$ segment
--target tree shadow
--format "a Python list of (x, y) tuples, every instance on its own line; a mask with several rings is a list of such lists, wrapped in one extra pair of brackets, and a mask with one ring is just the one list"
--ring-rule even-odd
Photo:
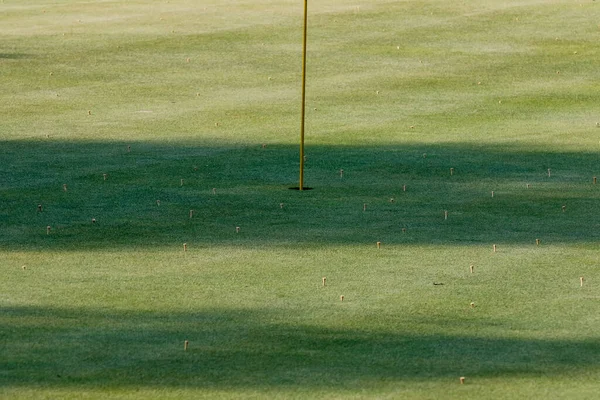
[(297, 147), (287, 145), (245, 146), (178, 143), (166, 145), (149, 142), (74, 142), (46, 140), (2, 141), (0, 175), (0, 218), (5, 229), (0, 233), (0, 246), (5, 249), (58, 249), (180, 245), (184, 243), (252, 246), (263, 243), (282, 244), (372, 243), (375, 239), (393, 243), (528, 243), (539, 237), (547, 243), (588, 243), (600, 240), (600, 186), (592, 183), (593, 176), (598, 175), (598, 153), (526, 151), (516, 146), (475, 146), (466, 144), (365, 146), (311, 146), (307, 148), (305, 183), (315, 190), (301, 192), (288, 189), (296, 184), (298, 170)]
[(23, 59), (31, 57), (32, 56), (28, 54), (18, 53), (0, 53), (0, 59)]
[[(78, 387), (83, 388), (132, 387), (263, 388), (273, 387), (353, 389), (374, 387), (384, 381), (446, 378), (454, 380), (461, 375), (472, 377), (566, 375), (600, 368), (600, 343), (596, 340), (569, 340), (480, 337), (476, 335), (420, 335), (400, 327), (414, 322), (402, 320), (396, 333), (373, 330), (335, 329), (304, 325), (289, 325), (273, 322), (274, 312), (267, 310), (212, 310), (172, 313), (93, 310), (76, 308), (64, 309), (45, 307), (10, 307), (2, 309), (3, 330), (2, 335), (0, 384), (4, 387)], [(458, 319), (453, 322), (469, 332), (478, 322)], [(184, 340), (189, 340), (189, 349), (184, 351)]]

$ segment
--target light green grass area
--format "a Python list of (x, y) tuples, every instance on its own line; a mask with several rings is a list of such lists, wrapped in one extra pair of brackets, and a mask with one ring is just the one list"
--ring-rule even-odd
[(373, 1), (364, 4), (330, 0), (309, 3), (305, 184), (314, 190), (300, 192), (287, 189), (298, 185), (302, 18), (303, 2), (287, 0), (130, 1), (0, 0), (0, 371), (0, 398), (44, 398), (195, 399), (199, 398), (448, 399), (596, 398), (600, 390), (600, 211), (600, 163), (600, 2), (555, 0)]

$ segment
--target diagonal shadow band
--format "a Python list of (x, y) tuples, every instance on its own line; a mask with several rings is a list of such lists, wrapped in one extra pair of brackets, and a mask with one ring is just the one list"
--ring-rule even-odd
[(311, 146), (307, 148), (306, 180), (314, 190), (301, 192), (288, 190), (297, 178), (297, 148), (285, 145), (222, 145), (101, 142), (35, 141), (2, 141), (0, 153), (3, 162), (0, 166), (0, 213), (3, 229), (0, 233), (0, 249), (57, 249), (157, 246), (178, 246), (182, 243), (252, 245), (258, 243), (372, 243), (375, 237), (388, 243), (431, 244), (529, 243), (540, 237), (546, 243), (592, 243), (600, 239), (600, 185), (593, 184), (593, 177), (600, 175), (598, 154), (593, 152), (546, 152), (522, 149), (515, 146), (476, 146), (465, 144), (426, 145), (416, 144), (381, 146)]
[[(420, 334), (401, 328), (396, 332), (380, 332), (376, 330), (333, 329), (316, 326), (272, 323), (273, 312), (268, 310), (212, 310), (172, 313), (93, 310), (81, 308), (61, 309), (49, 307), (12, 307), (2, 309), (3, 333), (1, 386), (8, 387), (39, 385), (49, 387), (135, 387), (262, 388), (266, 387), (367, 388), (386, 380), (453, 379), (462, 373), (471, 377), (563, 375), (598, 371), (600, 364), (600, 342), (596, 340), (531, 339), (515, 337), (486, 337), (467, 333), (480, 322), (465, 319), (453, 322), (463, 327), (465, 334)], [(403, 319), (398, 326), (411, 326), (420, 322)], [(189, 349), (184, 351), (184, 340), (189, 340)]]

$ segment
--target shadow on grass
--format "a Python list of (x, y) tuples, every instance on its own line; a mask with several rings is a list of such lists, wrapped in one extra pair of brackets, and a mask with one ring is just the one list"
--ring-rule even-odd
[[(453, 380), (464, 374), (470, 377), (565, 375), (597, 370), (600, 365), (600, 342), (595, 340), (581, 341), (478, 337), (474, 335), (420, 335), (400, 329), (395, 333), (322, 328), (302, 325), (287, 326), (273, 322), (271, 312), (252, 310), (219, 310), (187, 313), (119, 312), (101, 310), (19, 307), (2, 309), (3, 330), (2, 334), (0, 386), (9, 387), (164, 387), (241, 388), (287, 387), (322, 388), (370, 388), (387, 381), (439, 378)], [(472, 327), (473, 321), (460, 321), (468, 333)], [(189, 340), (189, 349), (184, 352), (184, 340)]]
[(593, 242), (600, 239), (600, 186), (592, 183), (593, 176), (600, 175), (598, 153), (583, 153), (527, 151), (514, 147), (458, 145), (401, 145), (384, 147), (307, 146), (305, 183), (315, 190), (300, 192), (287, 189), (297, 184), (298, 163), (296, 146), (205, 146), (187, 143), (168, 145), (150, 143), (82, 142), (50, 141), (3, 141), (0, 147), (0, 196), (1, 246), (5, 249), (60, 249), (144, 246), (179, 246), (183, 243), (255, 246), (267, 242), (275, 244), (385, 243), (529, 243), (540, 237), (545, 243)]
[(32, 56), (28, 54), (18, 53), (0, 53), (0, 59), (22, 59), (31, 57)]

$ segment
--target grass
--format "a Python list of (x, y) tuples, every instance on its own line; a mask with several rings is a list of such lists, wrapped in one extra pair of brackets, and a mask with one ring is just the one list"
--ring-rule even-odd
[(600, 12), (595, 2), (539, 1), (382, 1), (353, 5), (325, 2), (310, 4), (306, 183), (314, 189), (300, 193), (287, 188), (297, 185), (298, 153), (301, 5), (291, 1), (204, 2), (201, 6), (187, 0), (141, 2), (3, 1), (0, 29), (0, 159), (0, 396), (10, 398), (569, 398), (592, 398), (599, 390), (597, 281), (600, 194), (591, 179), (598, 171), (598, 26), (593, 22)]

